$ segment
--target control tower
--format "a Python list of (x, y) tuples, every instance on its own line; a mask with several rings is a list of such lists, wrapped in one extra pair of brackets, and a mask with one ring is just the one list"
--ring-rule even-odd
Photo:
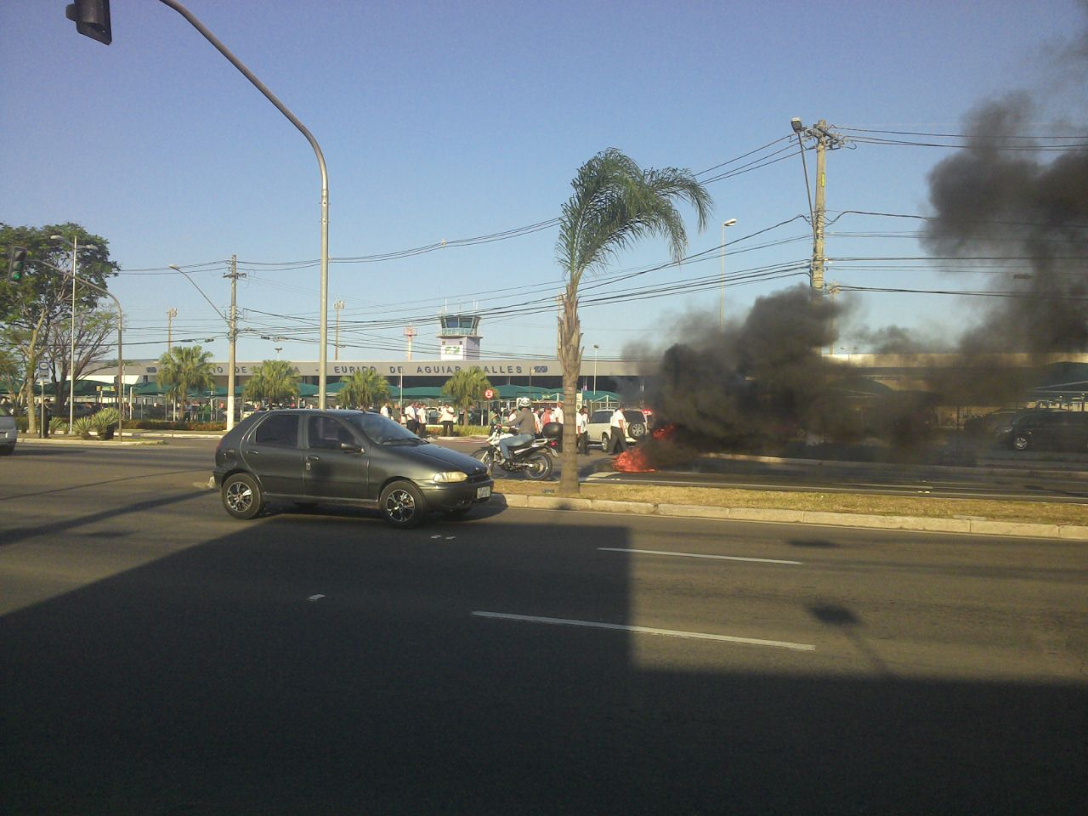
[(438, 337), (440, 348), (440, 359), (452, 361), (479, 360), (481, 336), (479, 332), (480, 315), (467, 313), (439, 314), (440, 330)]

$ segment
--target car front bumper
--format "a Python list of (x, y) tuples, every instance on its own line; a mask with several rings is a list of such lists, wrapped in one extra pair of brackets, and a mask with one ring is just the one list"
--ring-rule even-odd
[(453, 510), (466, 508), (489, 501), (493, 492), (494, 483), (492, 479), (488, 480), (445, 484), (426, 482), (418, 485), (422, 492), (429, 507), (436, 510)]

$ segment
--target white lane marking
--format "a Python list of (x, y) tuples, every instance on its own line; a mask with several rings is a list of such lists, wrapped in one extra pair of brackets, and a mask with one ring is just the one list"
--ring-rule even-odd
[(731, 556), (710, 555), (679, 552), (658, 551), (624, 548), (608, 548), (600, 547), (599, 551), (669, 556), (706, 559), (763, 563), (787, 565), (803, 565), (800, 561)]
[(647, 627), (553, 618), (481, 611), (472, 611), (472, 615), (478, 617), (544, 624), (596, 628), (691, 639), (698, 639), (741, 644), (771, 647), (802, 651), (815, 651), (816, 645), (703, 633), (660, 629)]
[(321, 594), (317, 594), (309, 597), (307, 600), (313, 602), (320, 600), (326, 597), (325, 595)]

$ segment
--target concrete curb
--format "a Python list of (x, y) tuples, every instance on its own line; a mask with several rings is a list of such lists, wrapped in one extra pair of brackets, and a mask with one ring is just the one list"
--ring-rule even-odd
[(586, 511), (756, 522), (799, 524), (924, 532), (1043, 538), (1088, 541), (1088, 526), (1006, 522), (969, 518), (936, 518), (768, 509), (717, 507), (592, 499), (573, 497), (530, 496), (517, 494), (501, 494), (509, 507), (557, 510)]
[(42, 439), (35, 437), (20, 437), (18, 441), (20, 445), (87, 447), (115, 448), (119, 446), (123, 447), (136, 446), (156, 446), (166, 444), (161, 440), (147, 440), (136, 438), (127, 438), (106, 440), (73, 438), (73, 439), (51, 437), (47, 439)]
[(974, 466), (958, 465), (928, 465), (787, 458), (781, 457), (738, 454), (711, 453), (700, 456), (695, 462), (734, 461), (770, 464), (801, 465), (821, 469), (844, 469), (883, 470), (893, 467), (907, 473), (917, 472), (922, 476), (932, 472), (943, 473), (1021, 476), (1046, 476), (1088, 479), (1088, 463), (1069, 461), (1050, 462), (1027, 460), (1017, 463), (1011, 460), (980, 460), (980, 464)]

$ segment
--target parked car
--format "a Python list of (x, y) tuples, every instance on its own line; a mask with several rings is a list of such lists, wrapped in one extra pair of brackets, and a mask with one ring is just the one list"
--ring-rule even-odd
[(17, 429), (15, 420), (9, 411), (6, 406), (0, 406), (0, 455), (10, 455), (14, 453), (17, 441)]
[(987, 414), (971, 417), (964, 422), (963, 429), (965, 435), (972, 438), (985, 439), (992, 439), (995, 433), (1007, 426), (1019, 415), (1024, 413), (1024, 409), (999, 409)]
[(1088, 452), (1088, 412), (1034, 410), (1019, 414), (1006, 425), (997, 431), (997, 441), (1010, 447), (1016, 451), (1025, 451), (1033, 449), (1043, 449), (1067, 452)]
[[(592, 413), (587, 424), (587, 435), (590, 443), (600, 443), (602, 449), (608, 450), (611, 431), (611, 418), (615, 409), (600, 409)], [(640, 409), (624, 409), (624, 414), (626, 421), (626, 438), (628, 443), (634, 444), (647, 434), (649, 425), (646, 416)]]
[(379, 510), (393, 527), (416, 527), (430, 510), (454, 517), (464, 516), (471, 508), (490, 499), (493, 482), (483, 465), (471, 457), (425, 441), (379, 413), (348, 410), (285, 409), (255, 412), (222, 437), (216, 451), (213, 475), (227, 513), (240, 520), (256, 517), (268, 501), (294, 502), (304, 506), (323, 504), (351, 505)]

